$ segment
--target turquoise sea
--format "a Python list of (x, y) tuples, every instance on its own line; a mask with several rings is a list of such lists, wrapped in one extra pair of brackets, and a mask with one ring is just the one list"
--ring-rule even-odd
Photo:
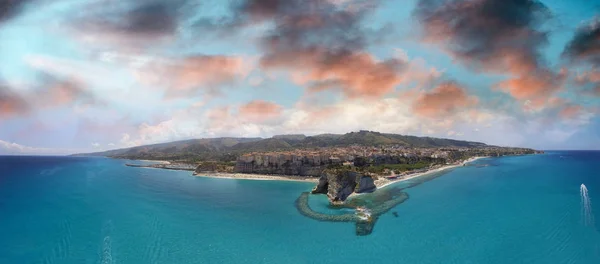
[[(309, 183), (220, 179), (194, 177), (188, 172), (125, 167), (126, 161), (103, 158), (43, 157), (0, 157), (0, 264), (53, 263), (168, 263), (424, 263), (600, 263), (600, 235), (592, 217), (595, 212), (600, 218), (600, 152), (549, 152), (543, 155), (481, 159), (468, 166), (455, 169), (442, 176), (405, 190), (410, 198), (379, 218), (372, 234), (367, 236), (356, 236), (353, 223), (320, 222), (302, 216), (293, 205), (300, 192), (309, 191), (315, 184)], [(315, 210), (328, 211), (325, 196), (310, 196), (310, 203)], [(581, 183), (587, 187), (588, 195), (582, 200)], [(584, 209), (588, 197), (592, 204)]]

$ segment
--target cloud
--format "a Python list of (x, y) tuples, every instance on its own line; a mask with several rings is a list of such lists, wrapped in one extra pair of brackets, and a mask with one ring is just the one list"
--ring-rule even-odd
[(561, 90), (565, 82), (567, 75), (566, 71), (561, 71), (561, 73), (557, 74), (547, 70), (536, 70), (504, 81), (498, 84), (498, 87), (502, 90), (508, 93), (513, 97), (520, 100), (533, 100), (537, 101), (541, 100), (543, 101), (549, 99), (549, 96)]
[(550, 17), (550, 12), (540, 1), (533, 0), (420, 0), (414, 13), (424, 26), (426, 39), (438, 43), (443, 43), (448, 45), (447, 49), (457, 58), (473, 68), (482, 68), (493, 71), (507, 71), (516, 70), (515, 66), (533, 69), (538, 66), (539, 48), (548, 41), (547, 33), (537, 28)]
[(313, 91), (332, 89), (339, 89), (348, 97), (380, 97), (393, 91), (394, 87), (403, 81), (403, 76), (399, 73), (406, 67), (406, 62), (394, 58), (381, 61), (376, 60), (373, 56), (362, 52), (332, 52), (324, 47), (305, 50), (293, 50), (267, 55), (261, 62), (262, 66), (267, 69), (278, 68), (286, 68), (295, 73), (295, 81), (307, 86)]
[(82, 150), (68, 149), (44, 148), (26, 146), (11, 142), (0, 140), (0, 154), (17, 155), (28, 155), (26, 154), (35, 155), (57, 155), (61, 154), (74, 153)]
[(121, 83), (123, 80), (118, 80), (120, 68), (116, 68), (112, 65), (104, 65), (95, 60), (78, 60), (61, 57), (51, 56), (36, 54), (29, 54), (24, 59), (26, 64), (36, 71), (36, 73), (44, 85), (61, 81), (69, 82), (73, 85), (81, 87), (99, 86), (105, 91)]
[(577, 105), (567, 105), (560, 110), (559, 116), (565, 119), (571, 119), (575, 117), (581, 113), (582, 109), (582, 107)]
[[(240, 105), (233, 104), (215, 107), (204, 110), (193, 107), (175, 112), (168, 119), (145, 123), (123, 135), (119, 147), (143, 145), (184, 139), (231, 136), (236, 137), (267, 137), (279, 134), (300, 133), (310, 135), (325, 133), (343, 133), (365, 129), (384, 132), (414, 135), (426, 135), (438, 137), (461, 137), (492, 144), (510, 146), (539, 146), (545, 142), (561, 142), (586, 125), (592, 116), (585, 109), (569, 119), (555, 118), (561, 114), (557, 110), (552, 118), (545, 115), (533, 115), (525, 121), (512, 115), (490, 108), (486, 104), (478, 103), (477, 97), (469, 96), (465, 89), (453, 83), (445, 83), (430, 91), (401, 96), (371, 100), (367, 98), (344, 98), (338, 101), (324, 105), (317, 105), (300, 102), (288, 107), (274, 105), (270, 102), (259, 102), (253, 101)], [(564, 135), (559, 139), (550, 137), (557, 134)], [(562, 109), (568, 102), (564, 102), (556, 109)], [(247, 113), (252, 113), (253, 118), (248, 118)], [(416, 102), (427, 102), (424, 104), (416, 104)], [(418, 114), (414, 111), (423, 111)]]
[(250, 69), (242, 57), (218, 55), (198, 55), (180, 59), (164, 60), (155, 60), (138, 69), (135, 69), (137, 79), (143, 83), (156, 86), (167, 87), (167, 96), (187, 96), (196, 94), (202, 90), (212, 94), (218, 93), (220, 87), (233, 83), (237, 80), (245, 78)]
[(122, 1), (101, 1), (87, 2), (79, 6), (82, 11), (77, 12), (75, 16), (69, 20), (67, 26), (78, 39), (94, 47), (118, 48), (124, 50), (135, 51), (155, 46), (160, 43), (174, 39), (178, 32), (181, 20), (183, 20), (187, 5), (195, 1), (180, 0), (164, 1), (153, 0), (145, 1), (136, 1), (124, 0)]
[(88, 93), (75, 83), (69, 80), (58, 79), (44, 74), (45, 78), (42, 84), (35, 86), (33, 90), (21, 89), (23, 92), (18, 93), (9, 87), (5, 85), (0, 84), (0, 118), (5, 117), (17, 116), (30, 113), (30, 112), (45, 109), (71, 105), (81, 99), (87, 99), (87, 102), (93, 102), (93, 96)]
[(578, 84), (583, 85), (589, 83), (600, 83), (600, 71), (597, 69), (591, 69), (593, 70), (583, 72), (583, 73), (578, 74), (575, 78), (575, 80)]
[(588, 94), (596, 96), (600, 96), (600, 70), (597, 69), (600, 67), (600, 18), (596, 17), (593, 20), (578, 28), (573, 38), (568, 42), (562, 54), (562, 58), (566, 59), (573, 63), (591, 65), (592, 69), (576, 76), (575, 80), (576, 84), (584, 86), (592, 85), (591, 89), (584, 91)]
[(77, 102), (81, 102), (89, 104), (96, 103), (96, 100), (93, 94), (83, 88), (83, 85), (75, 80), (69, 79), (62, 79), (50, 76), (48, 76), (41, 87), (37, 88), (30, 97), (29, 101), (38, 108), (48, 108), (72, 105)]
[(264, 53), (259, 61), (264, 70), (283, 70), (291, 72), (297, 82), (313, 91), (333, 89), (339, 90), (348, 97), (379, 97), (392, 91), (395, 85), (399, 84), (403, 78), (400, 74), (405, 67), (405, 61), (394, 58), (378, 60), (365, 50), (371, 34), (363, 28), (361, 24), (365, 16), (373, 11), (380, 1), (333, 1), (313, 0), (307, 1), (289, 0), (242, 0), (233, 5), (233, 15), (223, 23), (210, 23), (219, 26), (224, 30), (229, 30), (233, 27), (249, 26), (264, 23), (272, 24), (274, 28), (259, 39), (259, 44)]
[(556, 73), (546, 68), (540, 54), (540, 50), (548, 41), (548, 32), (541, 29), (542, 24), (553, 16), (548, 9), (542, 2), (534, 0), (420, 0), (414, 14), (422, 23), (424, 30), (425, 40), (442, 45), (452, 56), (474, 70), (505, 74), (509, 74), (513, 77), (499, 85), (507, 93), (520, 100), (531, 99), (545, 100), (562, 88), (566, 72)]
[(8, 87), (0, 83), (0, 118), (9, 117), (19, 115), (28, 112), (30, 108), (26, 101), (18, 94), (14, 92)]
[(589, 62), (596, 66), (600, 66), (600, 18), (596, 18), (578, 29), (573, 37), (566, 46), (562, 54), (563, 58), (566, 58), (574, 62)]
[[(33, 55), (28, 56), (26, 60), (30, 66), (40, 71), (56, 76), (62, 76), (81, 87), (85, 85), (92, 95), (103, 96), (93, 99), (101, 102), (108, 101), (125, 105), (129, 107), (136, 105), (136, 102), (126, 99), (132, 95), (147, 101), (154, 100), (161, 100), (165, 97), (170, 98), (187, 98), (201, 94), (214, 96), (219, 94), (223, 88), (233, 87), (246, 77), (252, 69), (253, 59), (248, 57), (220, 55), (195, 55), (174, 58), (158, 56), (135, 55), (111, 52), (99, 56), (107, 63), (101, 63), (94, 59), (82, 60), (75, 60), (49, 56)], [(139, 106), (144, 108), (147, 103)]]
[(0, 23), (4, 22), (15, 17), (17, 15), (22, 12), (24, 8), (31, 0), (3, 0), (1, 1), (0, 2)]
[(247, 120), (255, 122), (264, 122), (264, 121), (280, 117), (283, 111), (283, 107), (279, 105), (274, 103), (261, 100), (255, 100), (250, 102), (239, 107), (239, 114), (241, 118)]
[(445, 82), (428, 92), (422, 93), (413, 104), (413, 109), (414, 113), (422, 117), (433, 118), (447, 118), (459, 112), (464, 111), (478, 104), (478, 98), (473, 96), (469, 96), (464, 88), (453, 82)]

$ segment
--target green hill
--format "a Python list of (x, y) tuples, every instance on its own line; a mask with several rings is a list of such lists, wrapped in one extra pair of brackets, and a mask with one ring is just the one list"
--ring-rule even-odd
[(370, 131), (360, 131), (343, 134), (324, 134), (312, 136), (298, 135), (278, 135), (271, 138), (233, 138), (229, 137), (221, 138), (195, 139), (148, 145), (102, 152), (82, 154), (77, 154), (73, 156), (104, 156), (117, 158), (163, 160), (183, 160), (192, 161), (207, 160), (230, 161), (244, 153), (258, 151), (269, 151), (290, 150), (304, 148), (337, 147), (356, 145), (370, 146), (397, 145), (408, 147), (430, 148), (445, 147), (463, 147), (472, 148), (488, 146), (484, 143), (427, 137), (421, 137), (393, 134), (389, 134)]

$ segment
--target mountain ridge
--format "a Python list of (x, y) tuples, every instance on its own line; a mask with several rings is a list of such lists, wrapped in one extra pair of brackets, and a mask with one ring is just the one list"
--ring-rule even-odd
[(311, 136), (307, 136), (300, 134), (278, 135), (268, 138), (245, 138), (227, 137), (192, 139), (132, 147), (98, 152), (75, 154), (70, 156), (100, 156), (131, 159), (143, 159), (198, 160), (232, 161), (238, 156), (244, 153), (260, 151), (273, 151), (330, 147), (341, 147), (354, 145), (371, 146), (398, 145), (406, 147), (425, 148), (456, 147), (466, 148), (491, 147), (485, 143), (452, 139), (404, 135), (362, 130), (343, 134), (323, 134)]

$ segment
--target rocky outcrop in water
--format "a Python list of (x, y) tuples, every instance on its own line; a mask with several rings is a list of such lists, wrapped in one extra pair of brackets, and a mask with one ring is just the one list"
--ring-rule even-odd
[[(296, 208), (302, 215), (319, 221), (334, 222), (355, 222), (356, 228), (356, 235), (363, 236), (371, 234), (373, 231), (375, 224), (379, 217), (387, 212), (391, 209), (405, 201), (409, 198), (408, 194), (396, 188), (391, 188), (386, 191), (379, 194), (378, 196), (384, 196), (382, 197), (361, 197), (353, 198), (351, 204), (345, 205), (342, 208), (348, 208), (355, 209), (358, 207), (367, 207), (367, 205), (363, 199), (369, 200), (369, 208), (372, 216), (366, 219), (359, 217), (356, 213), (330, 214), (321, 213), (313, 210), (309, 204), (309, 193), (305, 192), (298, 197), (295, 203)], [(369, 195), (375, 195), (378, 193), (368, 194)]]
[(355, 192), (358, 193), (371, 192), (376, 189), (373, 178), (370, 176), (364, 175), (360, 173), (352, 171), (325, 171), (321, 176), (317, 185), (312, 191), (313, 194), (326, 194), (332, 203), (341, 202), (345, 201), (351, 194)]

